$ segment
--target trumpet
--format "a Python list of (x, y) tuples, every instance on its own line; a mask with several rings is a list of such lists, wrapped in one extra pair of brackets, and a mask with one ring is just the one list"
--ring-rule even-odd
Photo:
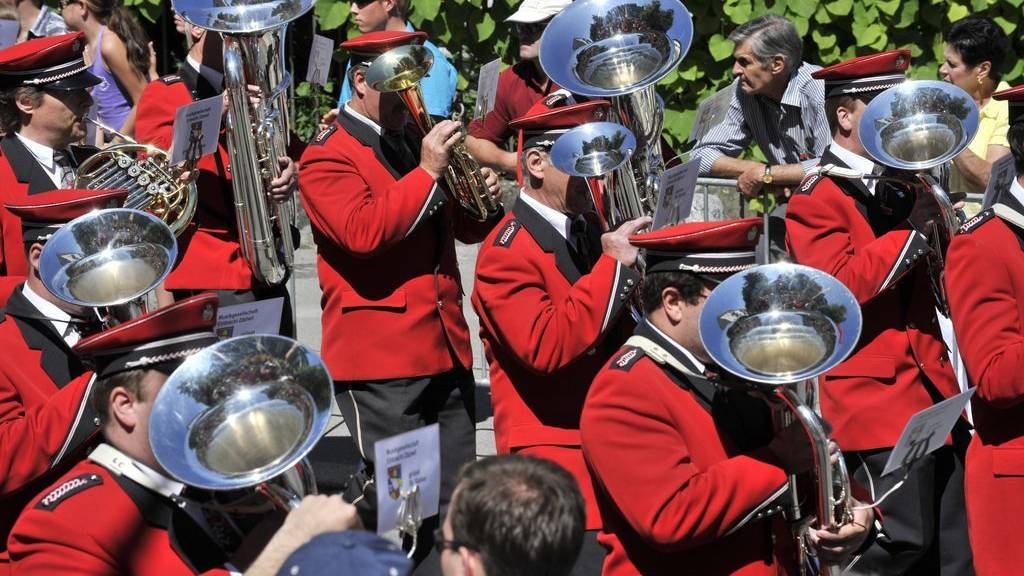
[(801, 573), (839, 575), (840, 567), (824, 563), (816, 565), (811, 561), (806, 537), (811, 528), (832, 529), (852, 520), (852, 500), (848, 473), (841, 452), (833, 466), (826, 427), (820, 417), (818, 377), (847, 358), (859, 339), (862, 323), (860, 308), (853, 294), (837, 279), (819, 270), (789, 263), (778, 263), (752, 268), (730, 277), (712, 291), (707, 299), (699, 321), (700, 337), (707, 352), (723, 369), (739, 377), (770, 403), (777, 427), (797, 422), (808, 436), (813, 454), (813, 475), (815, 490), (812, 511), (803, 510), (795, 475), (789, 478), (785, 512), (794, 530)]
[[(381, 92), (394, 92), (400, 94), (421, 132), (425, 135), (433, 128), (434, 122), (426, 109), (419, 83), (420, 79), (428, 73), (433, 63), (433, 56), (428, 49), (420, 45), (408, 45), (395, 48), (377, 57), (366, 70), (366, 82), (375, 90)], [(499, 203), (488, 194), (486, 183), (479, 166), (466, 149), (464, 143), (460, 141), (451, 150), (449, 163), (444, 174), (445, 182), (467, 212), (480, 222), (484, 221), (499, 208)]]

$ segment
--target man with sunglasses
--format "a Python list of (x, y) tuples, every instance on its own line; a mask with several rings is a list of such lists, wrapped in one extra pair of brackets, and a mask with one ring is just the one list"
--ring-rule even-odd
[[(75, 178), (75, 169), (79, 162), (94, 152), (94, 148), (71, 145), (85, 137), (85, 117), (93, 102), (87, 89), (100, 83), (100, 79), (88, 71), (83, 55), (85, 44), (84, 33), (79, 32), (23, 42), (0, 52), (0, 130), (5, 134), (0, 141), (0, 201), (16, 201), (30, 195), (62, 188), (70, 188)], [(26, 276), (28, 271), (23, 244), (20, 219), (6, 209), (0, 212), (0, 276)]]
[(499, 75), (497, 92), (493, 110), (482, 117), (474, 119), (469, 125), (466, 146), (475, 159), (483, 165), (508, 173), (515, 173), (518, 160), (516, 152), (506, 150), (501, 147), (515, 133), (508, 125), (514, 119), (525, 115), (534, 104), (558, 88), (547, 76), (539, 64), (540, 40), (544, 30), (552, 18), (571, 4), (572, 0), (524, 0), (516, 11), (505, 20), (514, 24), (519, 42), (519, 62), (506, 69)]

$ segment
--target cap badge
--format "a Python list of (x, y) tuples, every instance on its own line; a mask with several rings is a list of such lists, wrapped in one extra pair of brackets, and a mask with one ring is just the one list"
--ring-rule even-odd
[(207, 322), (213, 319), (214, 315), (213, 304), (206, 304), (203, 308), (201, 313), (203, 321)]
[(898, 69), (899, 68), (903, 67), (906, 61), (905, 57), (903, 54), (899, 54), (896, 56), (895, 65)]
[(82, 43), (80, 39), (77, 38), (73, 40), (72, 45), (72, 50), (76, 52), (81, 51), (82, 47)]
[(757, 234), (757, 227), (755, 226), (751, 226), (747, 233), (747, 239), (748, 241), (752, 241), (756, 238)]

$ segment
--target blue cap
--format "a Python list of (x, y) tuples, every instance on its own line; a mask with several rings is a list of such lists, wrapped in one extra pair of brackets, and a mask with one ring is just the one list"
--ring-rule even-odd
[(350, 531), (332, 532), (318, 535), (292, 553), (277, 574), (277, 576), (317, 576), (340, 575), (380, 576), (410, 576), (412, 569), (412, 562), (406, 556), (402, 549), (395, 544), (370, 532), (355, 530)]

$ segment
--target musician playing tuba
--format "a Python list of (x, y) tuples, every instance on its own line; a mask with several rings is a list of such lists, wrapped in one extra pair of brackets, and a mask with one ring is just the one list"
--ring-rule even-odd
[[(193, 222), (178, 238), (182, 256), (178, 265), (165, 281), (165, 287), (179, 299), (207, 290), (217, 291), (223, 306), (282, 297), (280, 334), (291, 336), (295, 331), (286, 281), (275, 285), (265, 284), (255, 277), (243, 255), (232, 188), (231, 160), (227, 148), (227, 133), (222, 129), (216, 153), (200, 158), (197, 165), (198, 206)], [(194, 41), (180, 70), (149, 83), (139, 100), (136, 121), (136, 140), (167, 150), (171, 149), (175, 112), (179, 107), (223, 93), (223, 43), (220, 35), (186, 23), (187, 32)], [(291, 198), (296, 188), (297, 168), (293, 159), (283, 156), (277, 159), (281, 167), (281, 175), (272, 180), (268, 192), (274, 202), (285, 202)]]
[[(874, 136), (860, 120), (867, 105), (883, 91), (903, 83), (911, 54), (905, 49), (862, 56), (818, 71), (813, 77), (824, 80), (826, 114), (834, 139), (818, 167), (791, 200), (786, 218), (787, 243), (795, 262), (823, 270), (847, 286), (861, 305), (865, 321), (856, 352), (821, 380), (821, 412), (833, 427), (832, 434), (845, 451), (852, 478), (864, 486), (873, 486), (875, 497), (882, 495), (901, 479), (901, 474), (880, 475), (908, 419), (917, 412), (960, 392), (939, 327), (929, 267), (924, 265), (934, 247), (928, 240), (941, 216), (933, 193), (870, 177), (876, 169), (864, 146)], [(961, 420), (949, 442), (913, 467), (905, 484), (878, 506), (886, 522), (886, 537), (877, 539), (850, 570), (851, 574), (905, 573), (923, 570), (937, 574), (972, 574), (963, 497), (963, 459), (968, 437), (966, 422)], [(966, 112), (965, 103), (950, 100), (944, 110), (952, 115)], [(925, 128), (950, 134), (956, 127), (935, 122)], [(883, 119), (885, 126), (899, 127), (895, 112)], [(904, 107), (927, 103), (920, 97), (905, 99)], [(922, 145), (928, 140), (926, 130), (916, 132)], [(945, 97), (937, 90), (930, 98)], [(938, 116), (919, 115), (924, 121)]]
[[(443, 515), (460, 465), (475, 458), (472, 357), (454, 241), (473, 243), (481, 241), (504, 213), (500, 208), (481, 223), (464, 211), (445, 187), (442, 177), (453, 147), (461, 136), (459, 123), (442, 120), (424, 136), (409, 124), (409, 113), (399, 93), (380, 93), (369, 85), (365, 77), (371, 61), (390, 49), (424, 41), (427, 34), (383, 31), (366, 34), (341, 44), (353, 56), (348, 74), (354, 92), (333, 124), (316, 136), (301, 158), (299, 185), (302, 202), (310, 218), (317, 247), (320, 283), (323, 288), (323, 357), (334, 380), (337, 400), (365, 462), (371, 465), (374, 441), (432, 422), (439, 422), (442, 449), (440, 502)], [(430, 550), (436, 517), (425, 521), (418, 540), (417, 560)], [(496, 175), (485, 169), (488, 194), (497, 199), (499, 192)], [(368, 527), (375, 525), (375, 510), (371, 506), (363, 518)]]
[[(583, 451), (594, 477), (599, 507), (607, 512), (603, 540), (610, 549), (603, 575), (677, 575), (681, 567), (701, 575), (797, 573), (793, 540), (779, 512), (788, 476), (811, 468), (810, 445), (797, 424), (774, 431), (769, 406), (759, 397), (749, 394), (713, 363), (698, 331), (698, 321), (712, 289), (733, 274), (753, 267), (762, 224), (756, 217), (739, 220), (682, 224), (631, 237), (632, 244), (645, 248), (647, 265), (641, 296), (645, 313), (633, 335), (596, 376), (584, 403), (580, 425)], [(873, 511), (867, 507), (854, 508), (853, 521), (835, 530), (811, 530), (811, 549), (822, 561), (835, 562), (848, 557), (863, 545), (873, 525)]]

